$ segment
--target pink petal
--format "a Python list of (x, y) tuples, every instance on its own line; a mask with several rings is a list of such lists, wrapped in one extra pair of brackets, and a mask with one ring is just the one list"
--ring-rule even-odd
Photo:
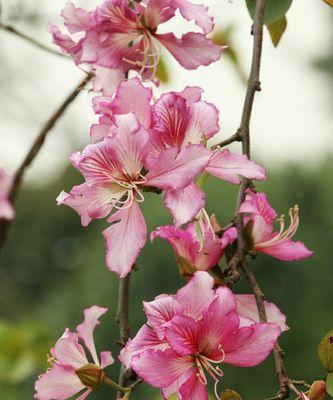
[(277, 214), (271, 206), (268, 201), (267, 197), (265, 193), (256, 193), (249, 189), (246, 192), (246, 197), (239, 210), (239, 212), (246, 213), (252, 213), (260, 216), (264, 218), (265, 222), (268, 224), (273, 222), (277, 217)]
[(131, 340), (129, 339), (125, 347), (121, 351), (119, 359), (126, 368), (127, 369), (131, 367), (131, 363), (134, 356), (136, 356), (149, 349), (156, 350), (165, 350), (169, 348), (169, 344), (164, 340), (159, 339), (155, 332), (152, 328), (147, 325), (143, 325), (140, 329), (135, 337)]
[(86, 356), (82, 347), (78, 342), (78, 337), (76, 333), (73, 333), (66, 329), (63, 335), (57, 342), (55, 346), (51, 349), (51, 353), (54, 358), (61, 364), (67, 366), (77, 369), (88, 363)]
[(85, 345), (90, 352), (96, 365), (99, 365), (99, 361), (97, 355), (93, 337), (93, 333), (95, 329), (100, 323), (99, 318), (109, 310), (107, 308), (103, 308), (95, 305), (91, 307), (84, 310), (84, 322), (77, 326), (77, 332), (79, 337), (84, 341)]
[(180, 388), (179, 391), (182, 400), (207, 400), (208, 398), (207, 389), (206, 385), (205, 385), (198, 379), (196, 369), (193, 368), (193, 370), (190, 376)]
[(65, 400), (76, 394), (85, 388), (75, 373), (75, 371), (72, 367), (57, 365), (59, 364), (54, 363), (50, 369), (39, 377), (35, 384), (35, 389), (36, 393), (34, 397), (37, 400)]
[(199, 212), (203, 208), (205, 204), (205, 194), (195, 183), (191, 183), (190, 185), (185, 188), (181, 190), (175, 191), (167, 191), (165, 197), (164, 201), (166, 206), (174, 217), (174, 223), (179, 226), (188, 222), (192, 220)]
[(94, 26), (94, 22), (93, 19), (92, 14), (81, 8), (77, 8), (72, 2), (68, 2), (61, 12), (62, 17), (65, 19), (65, 25), (70, 33), (75, 33), (88, 30)]
[(93, 124), (90, 129), (90, 136), (92, 143), (96, 143), (104, 139), (110, 132), (110, 125), (98, 124)]
[(226, 356), (223, 362), (230, 364), (243, 367), (249, 367), (256, 366), (268, 357), (272, 350), (281, 332), (280, 328), (276, 324), (268, 323), (257, 323), (259, 324), (254, 324), (249, 327), (244, 327), (240, 329), (235, 333), (223, 341), (222, 345)]
[(119, 83), (124, 79), (125, 75), (124, 71), (120, 68), (115, 69), (107, 68), (96, 66), (94, 69), (94, 73), (95, 77), (93, 83), (95, 93), (96, 92), (101, 92), (105, 95), (112, 95), (115, 91)]
[(221, 179), (226, 180), (232, 183), (236, 184), (240, 184), (241, 180), (239, 176), (243, 176), (250, 179), (263, 180), (266, 178), (265, 171), (263, 167), (251, 161), (244, 155), (237, 155), (232, 153), (227, 149), (223, 149), (225, 150), (215, 152), (215, 153), (211, 159), (206, 171), (207, 172)]
[(0, 219), (12, 220), (14, 218), (15, 214), (15, 213), (14, 209), (12, 205), (8, 200), (4, 199), (2, 200), (0, 200)]
[(111, 212), (114, 203), (122, 197), (126, 193), (126, 189), (122, 188), (118, 185), (96, 185), (90, 186), (85, 183), (74, 187), (69, 194), (65, 192), (61, 192), (57, 198), (57, 204), (61, 205), (65, 204), (75, 210), (80, 215), (82, 226), (87, 226), (93, 219), (106, 217)]
[(173, 33), (161, 34), (155, 34), (155, 36), (169, 51), (182, 66), (187, 69), (195, 69), (202, 64), (206, 66), (215, 61), (219, 60), (222, 52), (222, 47), (214, 44), (211, 40), (207, 38), (201, 33), (190, 32), (183, 35), (180, 39), (175, 37)]
[(299, 241), (296, 242), (289, 239), (289, 240), (284, 241), (271, 246), (260, 247), (261, 244), (255, 245), (255, 249), (261, 252), (272, 256), (284, 261), (292, 261), (309, 258), (313, 255), (313, 252), (307, 249), (303, 243)]
[(174, 316), (166, 325), (165, 335), (172, 349), (178, 354), (184, 356), (194, 354), (198, 354), (199, 352), (198, 344), (199, 340), (199, 332), (200, 326), (193, 318), (185, 316)]
[(145, 183), (146, 186), (153, 186), (168, 190), (176, 190), (185, 188), (191, 183), (195, 176), (202, 172), (209, 161), (210, 157), (210, 152), (201, 145), (191, 145), (179, 150), (176, 148), (171, 148), (164, 151), (160, 154), (155, 162), (150, 166), (150, 170), (146, 176), (147, 181)]
[(143, 14), (146, 25), (151, 29), (156, 29), (158, 25), (168, 21), (170, 19), (175, 15), (175, 9), (169, 6), (167, 2), (162, 2), (159, 0), (149, 0), (146, 7), (140, 5), (140, 3), (137, 4), (137, 10)]
[(237, 239), (238, 235), (237, 230), (235, 227), (231, 227), (224, 232), (220, 242), (223, 250), (230, 244), (231, 244)]
[(192, 87), (188, 86), (182, 91), (178, 94), (186, 100), (186, 105), (188, 106), (192, 104), (192, 103), (199, 102), (201, 99), (201, 94), (203, 93), (203, 89), (199, 87), (196, 86)]
[(110, 351), (104, 351), (100, 353), (100, 357), (101, 361), (100, 365), (102, 369), (103, 369), (114, 363), (114, 359)]
[[(254, 322), (260, 322), (258, 312), (256, 301), (254, 295), (240, 294), (236, 294), (237, 310), (238, 314), (245, 319), (246, 325), (250, 325)], [(275, 323), (280, 326), (282, 332), (287, 331), (289, 328), (286, 323), (286, 317), (276, 305), (272, 303), (265, 301), (265, 308), (267, 315), (268, 322)]]
[(147, 323), (155, 332), (159, 339), (163, 339), (165, 331), (165, 324), (171, 320), (175, 315), (181, 315), (183, 311), (183, 308), (180, 303), (176, 300), (174, 296), (161, 295), (156, 297), (154, 301), (148, 302), (143, 302), (145, 314), (147, 315), (148, 319)]
[(103, 232), (106, 244), (106, 262), (109, 269), (115, 272), (121, 277), (125, 277), (130, 271), (146, 241), (146, 225), (139, 206), (135, 201), (130, 207), (121, 209), (109, 218), (108, 222), (113, 224)]
[(209, 16), (207, 12), (208, 11), (208, 7), (201, 5), (192, 3), (186, 0), (173, 0), (174, 6), (178, 7), (183, 17), (189, 21), (194, 20), (197, 25), (202, 28), (204, 33), (209, 33), (213, 30), (214, 26), (213, 17)]
[(66, 53), (72, 56), (76, 64), (78, 64), (81, 62), (82, 50), (82, 45), (83, 39), (82, 39), (77, 42), (73, 41), (71, 37), (68, 35), (62, 33), (57, 26), (50, 24), (49, 27), (49, 31), (51, 34), (53, 39), (53, 43), (57, 45)]
[(162, 388), (170, 386), (174, 382), (181, 377), (182, 374), (189, 370), (192, 366), (193, 361), (187, 357), (178, 356), (172, 349), (168, 349), (164, 351), (147, 350), (133, 358), (132, 365), (133, 370), (144, 380), (149, 384), (154, 387)]
[(199, 271), (195, 273), (193, 278), (182, 288), (177, 292), (176, 298), (181, 305), (185, 310), (185, 315), (189, 316), (196, 320), (201, 318), (203, 310), (207, 308), (211, 303), (215, 295), (213, 288), (214, 284), (214, 280), (212, 276), (208, 273), (203, 271)]
[(144, 87), (141, 82), (138, 78), (134, 78), (127, 81), (123, 81), (123, 82), (119, 84), (114, 100), (112, 104), (112, 112), (115, 114), (121, 114), (134, 113), (138, 120), (144, 128), (149, 128), (151, 123), (151, 105), (152, 93), (151, 89)]
[(88, 395), (92, 392), (92, 389), (89, 389), (87, 390), (80, 395), (80, 396), (75, 399), (76, 400), (82, 400), (86, 399)]

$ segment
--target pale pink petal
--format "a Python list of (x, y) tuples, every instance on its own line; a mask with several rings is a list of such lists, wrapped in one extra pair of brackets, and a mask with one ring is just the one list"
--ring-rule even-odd
[(37, 400), (65, 400), (78, 393), (85, 388), (75, 373), (75, 371), (72, 367), (57, 365), (59, 364), (54, 363), (50, 369), (39, 377), (35, 384), (35, 389), (36, 393), (34, 397)]
[(226, 363), (243, 367), (252, 367), (257, 365), (267, 358), (267, 357), (271, 352), (277, 340), (280, 335), (281, 331), (278, 325), (270, 323), (261, 323), (257, 324), (254, 324), (249, 327), (244, 327), (240, 329), (232, 335), (224, 339), (222, 346), (226, 355), (224, 361)]
[(197, 375), (198, 373), (197, 369), (193, 368), (191, 371), (190, 377), (182, 384), (179, 390), (180, 396), (181, 396), (181, 400), (207, 400), (208, 398), (207, 389), (206, 385), (205, 385), (199, 380)]
[(195, 183), (191, 183), (190, 185), (185, 188), (181, 190), (175, 191), (167, 191), (165, 197), (164, 201), (166, 206), (174, 217), (174, 222), (177, 227), (188, 222), (192, 220), (199, 212), (203, 208), (205, 204), (205, 194)]
[(222, 47), (215, 44), (201, 33), (190, 32), (185, 34), (179, 39), (173, 33), (161, 34), (155, 34), (155, 36), (169, 51), (182, 66), (187, 69), (195, 69), (201, 65), (205, 65), (206, 66), (215, 61), (219, 60), (222, 52)]
[(284, 261), (292, 261), (309, 258), (313, 255), (313, 252), (307, 249), (303, 243), (299, 241), (295, 242), (290, 239), (288, 240), (282, 241), (270, 246), (261, 247), (260, 244), (255, 245), (255, 249), (261, 252), (272, 256)]
[[(236, 294), (235, 296), (237, 304), (237, 311), (240, 316), (245, 320), (246, 325), (250, 325), (254, 322), (260, 322), (259, 317), (256, 301), (254, 295), (242, 294)], [(275, 323), (280, 326), (282, 332), (287, 331), (289, 328), (286, 323), (286, 317), (276, 305), (272, 303), (265, 301), (264, 303), (268, 322)]]
[(96, 143), (104, 139), (110, 132), (110, 125), (97, 124), (93, 124), (90, 129), (90, 135), (92, 143)]
[(208, 167), (207, 167), (205, 171), (219, 178), (235, 184), (240, 184), (241, 181), (240, 176), (242, 176), (250, 179), (263, 180), (266, 178), (265, 171), (263, 167), (259, 165), (248, 159), (246, 155), (237, 155), (232, 153), (227, 149), (223, 149), (225, 150), (215, 152), (209, 163)]
[(199, 271), (195, 273), (193, 278), (182, 288), (177, 292), (176, 298), (181, 305), (185, 310), (185, 315), (189, 316), (196, 320), (202, 318), (202, 313), (204, 309), (208, 308), (213, 299), (215, 295), (213, 288), (214, 284), (214, 278), (208, 273), (203, 271)]
[(57, 342), (55, 346), (51, 350), (51, 354), (57, 361), (59, 363), (63, 365), (69, 366), (75, 369), (79, 369), (84, 365), (88, 363), (86, 356), (82, 347), (78, 342), (78, 337), (76, 333), (73, 333), (66, 329), (63, 335)]
[(80, 396), (75, 399), (76, 400), (82, 400), (86, 399), (88, 395), (92, 392), (92, 389), (87, 389), (87, 390), (80, 395)]
[(114, 203), (122, 197), (126, 192), (127, 190), (118, 185), (113, 184), (105, 185), (96, 185), (90, 186), (85, 183), (82, 184), (74, 187), (69, 194), (65, 192), (61, 192), (57, 198), (57, 204), (61, 205), (65, 204), (75, 210), (80, 215), (82, 226), (87, 226), (93, 219), (106, 217), (111, 212)]
[(188, 106), (192, 104), (193, 103), (198, 102), (201, 100), (201, 96), (203, 92), (203, 89), (199, 87), (196, 86), (192, 87), (188, 86), (182, 91), (178, 94), (186, 100), (186, 105)]
[(147, 350), (134, 357), (132, 361), (132, 369), (144, 380), (149, 384), (154, 387), (162, 388), (170, 386), (174, 382), (185, 372), (192, 368), (192, 360), (185, 357), (178, 356), (172, 349), (168, 349), (164, 351)]
[(185, 188), (191, 183), (195, 176), (202, 172), (209, 161), (211, 153), (201, 145), (193, 145), (182, 148), (183, 149), (171, 148), (161, 152), (154, 164), (150, 166), (150, 170), (146, 176), (147, 181), (145, 183), (146, 186), (154, 186), (168, 190), (176, 190)]
[(155, 332), (159, 339), (163, 339), (165, 331), (165, 324), (171, 320), (175, 315), (181, 315), (183, 311), (183, 308), (179, 302), (175, 298), (175, 296), (159, 295), (161, 296), (156, 297), (154, 301), (148, 302), (143, 302), (145, 314), (147, 315), (148, 319), (147, 323)]
[(147, 325), (143, 325), (140, 329), (137, 334), (133, 339), (129, 339), (125, 347), (121, 351), (119, 358), (122, 363), (127, 369), (131, 367), (131, 363), (134, 356), (138, 355), (145, 351), (149, 349), (156, 350), (165, 350), (169, 348), (169, 344), (164, 340), (159, 339), (155, 332), (152, 328)]
[(198, 347), (199, 341), (199, 330), (200, 326), (193, 318), (185, 316), (177, 316), (179, 315), (173, 317), (171, 321), (166, 324), (165, 334), (167, 339), (170, 344), (171, 348), (178, 354), (184, 356), (193, 354), (197, 354), (200, 352)]
[(112, 110), (114, 114), (121, 114), (134, 113), (139, 122), (146, 128), (149, 128), (151, 123), (151, 107), (150, 103), (152, 98), (152, 92), (150, 88), (145, 88), (141, 82), (138, 78), (134, 78), (127, 81), (121, 82), (117, 90), (114, 100), (112, 104)]
[(183, 145), (190, 144), (195, 144), (203, 142), (215, 135), (219, 130), (219, 112), (217, 108), (212, 104), (201, 101), (196, 103), (191, 104), (189, 108), (190, 118), (186, 131), (184, 135)]
[(273, 222), (277, 217), (277, 214), (271, 206), (268, 201), (267, 197), (265, 193), (256, 193), (249, 189), (247, 189), (246, 194), (245, 202), (243, 202), (240, 208), (239, 212), (246, 213), (252, 213), (260, 216), (264, 218), (265, 222), (268, 224)]
[(69, 32), (73, 34), (77, 32), (88, 30), (94, 26), (94, 23), (92, 14), (81, 8), (77, 8), (72, 2), (68, 2), (61, 12), (62, 17), (66, 20), (64, 24), (67, 28)]
[(15, 214), (14, 208), (13, 207), (11, 203), (6, 199), (0, 199), (0, 219), (12, 220), (14, 218)]
[(147, 6), (146, 7), (142, 6), (138, 2), (136, 9), (144, 15), (145, 23), (149, 28), (153, 30), (157, 28), (158, 25), (163, 23), (169, 20), (175, 15), (175, 11), (174, 7), (169, 7), (169, 1), (165, 2), (161, 2), (160, 0), (150, 0), (146, 2)]
[(245, 215), (244, 222), (246, 224), (250, 222), (252, 224), (251, 235), (254, 243), (259, 243), (263, 242), (268, 241), (272, 238), (274, 234), (273, 233), (274, 228), (273, 223), (267, 223), (262, 215), (255, 215), (254, 213), (254, 216), (249, 216)]
[(235, 227), (231, 227), (224, 232), (222, 237), (220, 241), (222, 249), (225, 249), (228, 245), (232, 243), (237, 239), (238, 235), (237, 230)]
[(138, 204), (135, 201), (130, 207), (121, 209), (109, 218), (108, 222), (113, 224), (103, 232), (106, 244), (106, 262), (109, 269), (115, 272), (121, 277), (125, 277), (130, 271), (146, 241), (146, 225), (142, 213)]
[(100, 353), (100, 361), (101, 359), (100, 365), (102, 369), (103, 369), (114, 363), (114, 359), (110, 351), (104, 351)]
[(103, 308), (95, 305), (91, 307), (84, 310), (84, 322), (77, 326), (77, 332), (79, 337), (84, 341), (85, 345), (90, 352), (96, 365), (100, 364), (98, 359), (94, 342), (93, 335), (94, 330), (100, 323), (99, 318), (109, 310), (107, 308)]
[(178, 7), (183, 17), (189, 21), (194, 20), (197, 25), (202, 29), (205, 34), (209, 33), (213, 30), (214, 26), (213, 17), (208, 15), (208, 7), (201, 5), (192, 3), (186, 0), (173, 0), (174, 6)]
[(57, 26), (50, 24), (49, 27), (49, 31), (51, 34), (53, 39), (53, 43), (57, 45), (66, 53), (72, 56), (76, 64), (79, 64), (81, 61), (82, 51), (82, 47), (83, 39), (82, 39), (77, 42), (73, 41), (71, 37), (68, 35), (62, 33)]
[(115, 91), (119, 83), (125, 78), (125, 74), (122, 68), (113, 69), (96, 66), (94, 69), (94, 73), (95, 77), (93, 81), (94, 89), (95, 92), (101, 92), (105, 95), (112, 95)]

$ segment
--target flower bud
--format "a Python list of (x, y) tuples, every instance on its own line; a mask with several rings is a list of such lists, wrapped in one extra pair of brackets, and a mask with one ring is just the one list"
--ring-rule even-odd
[(309, 399), (312, 400), (324, 400), (326, 396), (326, 388), (325, 390), (326, 385), (325, 381), (314, 381), (312, 384), (308, 394)]
[(102, 385), (105, 377), (105, 373), (102, 368), (97, 365), (89, 363), (80, 368), (75, 371), (77, 376), (78, 376), (83, 385), (85, 385), (85, 386), (93, 389), (97, 388)]
[(321, 362), (328, 372), (333, 372), (333, 330), (332, 330), (322, 339), (318, 347), (318, 355)]
[(222, 392), (220, 399), (223, 400), (241, 400), (241, 398), (239, 394), (235, 391), (230, 389), (227, 389)]

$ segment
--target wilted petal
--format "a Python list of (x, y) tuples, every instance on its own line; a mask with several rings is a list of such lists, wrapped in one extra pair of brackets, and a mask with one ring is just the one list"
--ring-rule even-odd
[(78, 342), (78, 336), (66, 329), (63, 335), (57, 342), (55, 346), (51, 350), (52, 355), (60, 364), (72, 367), (72, 368), (77, 369), (88, 363), (86, 356), (82, 347)]
[(192, 3), (186, 0), (173, 0), (174, 6), (178, 7), (183, 17), (189, 21), (194, 20), (197, 25), (202, 29), (205, 34), (209, 33), (213, 30), (214, 26), (213, 17), (209, 16), (207, 10), (208, 12), (208, 7), (201, 5)]
[(132, 367), (135, 372), (151, 386), (161, 388), (170, 386), (174, 382), (184, 373), (192, 367), (192, 360), (181, 356), (178, 356), (177, 353), (170, 349), (163, 351), (146, 350), (139, 355), (134, 357), (132, 363)]
[[(254, 322), (260, 322), (259, 317), (256, 301), (254, 295), (242, 294), (236, 294), (235, 296), (237, 304), (237, 313), (241, 316), (243, 324), (250, 325)], [(289, 328), (286, 323), (286, 317), (276, 305), (272, 303), (265, 301), (264, 303), (268, 322), (275, 323), (280, 326), (282, 332), (287, 331)]]
[(78, 393), (85, 388), (75, 373), (75, 371), (73, 368), (66, 366), (61, 366), (55, 363), (54, 363), (50, 369), (45, 373), (41, 375), (35, 384), (35, 389), (36, 393), (34, 397), (37, 400), (65, 400)]
[(160, 154), (155, 162), (150, 166), (150, 170), (146, 176), (147, 181), (144, 184), (148, 186), (154, 186), (168, 190), (176, 190), (185, 188), (191, 183), (195, 176), (202, 172), (209, 161), (211, 153), (201, 145), (191, 145), (181, 149), (171, 148), (164, 151)]
[(313, 252), (308, 249), (302, 242), (299, 241), (295, 242), (290, 239), (288, 240), (282, 241), (270, 246), (261, 247), (260, 244), (254, 246), (256, 250), (261, 252), (272, 256), (284, 261), (292, 261), (309, 258), (313, 255)]
[(84, 310), (84, 322), (77, 326), (77, 332), (79, 337), (84, 341), (85, 345), (90, 352), (96, 365), (100, 364), (98, 359), (94, 342), (93, 334), (94, 330), (100, 323), (99, 318), (109, 310), (107, 308), (103, 308), (95, 305), (91, 307)]
[(201, 65), (205, 65), (206, 66), (215, 61), (219, 60), (222, 52), (222, 47), (215, 44), (201, 33), (190, 32), (185, 34), (179, 39), (173, 33), (161, 34), (156, 34), (155, 36), (169, 51), (182, 66), (187, 69), (195, 69)]
[(267, 358), (273, 349), (279, 336), (280, 336), (281, 331), (278, 325), (270, 323), (257, 323), (259, 324), (254, 324), (249, 327), (244, 327), (240, 329), (232, 335), (224, 339), (222, 346), (226, 356), (223, 362), (242, 367), (252, 367), (257, 365)]
[(190, 185), (183, 189), (176, 191), (167, 191), (165, 197), (164, 201), (166, 206), (174, 217), (174, 222), (177, 227), (188, 222), (192, 220), (199, 212), (203, 208), (205, 204), (205, 194), (195, 183), (191, 183)]
[(227, 149), (223, 149), (225, 150), (215, 152), (209, 163), (208, 167), (207, 167), (205, 171), (219, 178), (230, 182), (236, 184), (240, 184), (241, 181), (240, 176), (243, 176), (249, 179), (264, 180), (266, 177), (264, 168), (261, 166), (248, 159), (246, 155), (237, 155), (232, 153)]
[(135, 201), (130, 207), (121, 209), (109, 218), (108, 222), (113, 224), (103, 232), (106, 244), (106, 262), (109, 269), (115, 272), (121, 277), (125, 277), (131, 270), (134, 263), (146, 241), (146, 225), (139, 206)]

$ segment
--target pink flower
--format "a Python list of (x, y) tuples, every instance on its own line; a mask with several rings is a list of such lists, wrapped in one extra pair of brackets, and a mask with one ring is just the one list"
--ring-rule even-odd
[[(208, 140), (214, 136), (219, 130), (218, 111), (214, 105), (201, 100), (202, 89), (195, 87), (187, 87), (181, 92), (172, 92), (164, 94), (152, 105), (152, 94), (150, 90), (144, 87), (138, 79), (133, 79), (120, 84), (114, 98), (108, 97), (99, 97), (94, 99), (94, 111), (101, 115), (98, 124), (92, 125), (91, 136), (93, 141), (97, 141), (107, 134), (110, 127), (113, 123), (115, 115), (133, 112), (144, 127), (148, 130), (150, 138), (149, 143), (149, 152), (146, 164), (155, 163), (161, 153), (168, 149), (175, 149), (180, 150), (190, 145), (199, 145), (206, 146)], [(219, 178), (238, 185), (241, 181), (240, 176), (244, 176), (250, 179), (265, 180), (265, 171), (263, 167), (249, 160), (246, 156), (233, 154), (228, 149), (207, 149), (210, 153), (210, 159), (205, 168), (206, 172)], [(205, 194), (193, 180), (185, 188), (177, 189), (166, 189), (165, 204), (174, 217), (175, 224), (179, 226), (192, 220), (205, 205)]]
[[(290, 261), (307, 258), (311, 256), (313, 252), (307, 249), (303, 243), (292, 241), (292, 238), (296, 232), (299, 224), (299, 209), (297, 205), (289, 210), (290, 222), (290, 226), (285, 230), (284, 217), (277, 219), (277, 215), (274, 209), (270, 206), (264, 193), (256, 193), (248, 189), (246, 194), (246, 198), (240, 207), (239, 212), (244, 214), (244, 223), (249, 226), (253, 250), (264, 253), (285, 261)], [(280, 225), (280, 231), (275, 233), (273, 225), (274, 221), (279, 221)]]
[[(103, 376), (103, 369), (114, 362), (111, 352), (105, 351), (100, 353), (100, 361), (97, 355), (93, 337), (93, 332), (96, 326), (100, 324), (99, 319), (108, 310), (97, 306), (93, 306), (84, 310), (84, 322), (78, 326), (74, 333), (67, 329), (51, 350), (51, 367), (44, 374), (40, 375), (35, 384), (36, 393), (34, 397), (37, 400), (63, 400), (68, 399), (75, 395), (81, 393), (75, 400), (82, 400), (86, 398), (94, 388), (102, 384)], [(84, 348), (78, 341), (82, 341), (92, 360), (88, 359)]]
[(120, 359), (128, 367), (132, 367), (138, 374), (142, 378), (152, 386), (160, 388), (165, 399), (169, 398), (174, 394), (178, 394), (182, 400), (198, 399), (203, 400), (208, 399), (206, 387), (209, 375), (215, 382), (215, 389), (223, 373), (218, 364), (225, 363), (243, 367), (251, 367), (259, 364), (270, 354), (281, 332), (279, 326), (273, 323), (258, 323), (249, 320), (248, 326), (241, 326), (235, 297), (228, 287), (220, 287), (216, 290), (213, 289), (214, 279), (206, 272), (198, 271), (187, 285), (178, 291), (176, 295), (166, 295), (158, 296), (153, 302), (143, 304), (148, 319), (147, 324), (142, 327), (135, 338), (129, 341), (121, 353)]
[[(215, 44), (205, 35), (213, 30), (213, 20), (207, 13), (207, 8), (190, 2), (186, 0), (144, 0), (132, 3), (128, 0), (105, 0), (92, 13), (77, 7), (70, 1), (61, 12), (69, 34), (62, 33), (57, 26), (51, 25), (50, 30), (53, 36), (53, 40), (62, 50), (71, 55), (77, 64), (87, 63), (91, 65), (98, 78), (97, 86), (102, 86), (104, 93), (111, 93), (119, 82), (124, 79), (130, 70), (135, 70), (145, 79), (154, 79), (160, 56), (160, 44), (166, 48), (185, 69), (194, 69), (201, 65), (207, 65), (219, 59), (223, 48)], [(174, 18), (176, 10), (179, 10), (183, 17), (188, 20), (192, 20), (202, 29), (203, 33), (189, 32), (178, 38), (172, 33), (161, 34), (157, 32), (160, 25)]]
[(12, 183), (12, 178), (5, 170), (0, 167), (0, 220), (3, 219), (10, 220), (14, 218), (15, 213), (12, 205), (8, 198), (9, 193), (11, 189)]
[(156, 159), (148, 163), (150, 144), (151, 139), (148, 133), (132, 113), (114, 116), (114, 124), (109, 126), (109, 133), (101, 142), (87, 146), (82, 153), (75, 153), (72, 157), (73, 165), (81, 172), (85, 179), (85, 183), (74, 187), (70, 194), (63, 192), (58, 197), (58, 204), (66, 204), (74, 209), (81, 217), (82, 226), (87, 226), (92, 219), (106, 217), (112, 210), (117, 210), (108, 220), (112, 225), (103, 232), (107, 247), (106, 258), (107, 266), (122, 277), (126, 276), (130, 271), (146, 240), (146, 225), (138, 203), (144, 202), (143, 189), (153, 187), (163, 190), (176, 190), (187, 186), (191, 183), (195, 176), (202, 172), (209, 161), (210, 152), (201, 145), (191, 145), (184, 147), (180, 150), (173, 148), (166, 149), (160, 153)]
[[(173, 225), (159, 227), (151, 233), (151, 240), (160, 237), (166, 239), (171, 245), (175, 253), (178, 265), (182, 276), (187, 277), (191, 276), (197, 270), (205, 271), (217, 265), (223, 254), (223, 250), (233, 239), (229, 235), (224, 235), (222, 239), (216, 236), (211, 226), (205, 220), (188, 224), (184, 230)], [(197, 230), (201, 229), (202, 243), (199, 242)]]

